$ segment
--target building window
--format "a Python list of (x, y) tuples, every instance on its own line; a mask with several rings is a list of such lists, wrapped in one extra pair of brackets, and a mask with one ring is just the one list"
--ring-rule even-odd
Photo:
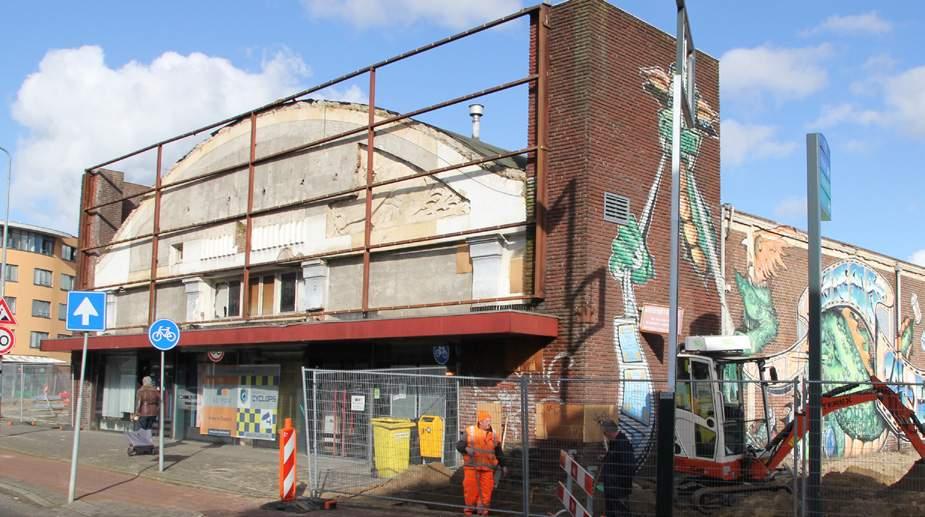
[(69, 261), (76, 261), (77, 255), (77, 248), (64, 244), (62, 246), (62, 259)]
[(15, 315), (16, 313), (16, 297), (8, 296), (6, 296), (5, 299), (8, 306), (11, 312)]
[(5, 280), (9, 282), (18, 282), (18, 265), (7, 264), (5, 274)]
[(60, 288), (62, 290), (69, 291), (74, 289), (75, 276), (61, 273), (61, 277)]
[(65, 303), (59, 303), (58, 318), (58, 319), (62, 321), (66, 321), (67, 317), (67, 304)]
[(280, 312), (282, 313), (295, 311), (296, 291), (297, 273), (289, 273), (281, 275), (280, 304)]
[(231, 281), (216, 284), (215, 309), (216, 317), (222, 318), (227, 317), (236, 317), (240, 316), (240, 307), (241, 285), (241, 281)]
[(14, 249), (42, 254), (50, 256), (54, 256), (55, 241), (54, 237), (44, 235), (22, 229), (10, 228), (8, 235), (8, 247)]
[(41, 343), (44, 339), (48, 338), (49, 334), (45, 332), (38, 332), (32, 331), (30, 338), (30, 348), (35, 349), (40, 349)]
[(47, 301), (37, 300), (33, 300), (32, 305), (32, 317), (51, 318), (51, 303)]
[(53, 277), (53, 273), (50, 271), (36, 268), (34, 271), (34, 284), (39, 286), (43, 286), (52, 287)]

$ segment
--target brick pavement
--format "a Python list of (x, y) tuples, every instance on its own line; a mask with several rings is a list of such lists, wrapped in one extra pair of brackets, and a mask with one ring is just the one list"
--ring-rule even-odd
[[(113, 433), (86, 431), (81, 433), (81, 452), (79, 464), (77, 496), (80, 506), (94, 508), (90, 513), (76, 512), (85, 515), (123, 515), (139, 513), (144, 515), (230, 517), (247, 516), (264, 517), (288, 515), (279, 511), (261, 510), (261, 506), (276, 499), (276, 451), (234, 446), (217, 447), (195, 442), (171, 444), (170, 448), (165, 447), (165, 473), (158, 473), (156, 456), (127, 457), (124, 436)], [(50, 508), (65, 504), (68, 484), (71, 432), (19, 425), (9, 426), (4, 424), (0, 426), (0, 491), (4, 485), (26, 491), (41, 500), (49, 501)], [(369, 508), (341, 502), (337, 511), (323, 514), (348, 517), (397, 516), (436, 514), (419, 508), (396, 509), (383, 507)]]

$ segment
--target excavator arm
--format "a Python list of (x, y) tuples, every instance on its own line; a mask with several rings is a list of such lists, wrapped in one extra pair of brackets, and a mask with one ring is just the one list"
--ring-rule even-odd
[[(822, 412), (824, 416), (841, 409), (878, 400), (891, 415), (921, 458), (925, 459), (925, 443), (922, 438), (925, 434), (925, 426), (919, 421), (914, 412), (903, 404), (899, 395), (876, 377), (871, 375), (871, 387), (862, 391), (850, 392), (860, 386), (856, 383), (843, 386), (825, 393), (822, 398)], [(797, 441), (803, 438), (808, 429), (808, 419), (806, 413), (798, 413), (795, 419), (769, 443), (769, 454), (764, 457), (769, 459), (765, 462), (760, 461), (751, 463), (748, 474), (751, 479), (766, 479), (783, 461), (792, 451)]]

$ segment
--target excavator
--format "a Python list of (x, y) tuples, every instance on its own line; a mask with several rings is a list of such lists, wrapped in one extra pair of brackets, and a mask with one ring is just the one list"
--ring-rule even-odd
[[(787, 469), (780, 466), (808, 431), (808, 416), (802, 408), (793, 408), (792, 418), (780, 432), (770, 438), (773, 428), (767, 388), (778, 378), (774, 368), (766, 368), (766, 358), (745, 355), (752, 348), (747, 336), (691, 336), (686, 338), (677, 357), (675, 463), (678, 490), (691, 495), (693, 506), (706, 513), (751, 492), (785, 490), (790, 492), (791, 484), (785, 480)], [(913, 411), (905, 406), (898, 394), (877, 378), (871, 375), (869, 383), (853, 383), (843, 385), (822, 394), (822, 416), (844, 408), (878, 401), (890, 415), (921, 458), (925, 459), (925, 428)], [(769, 440), (761, 446), (747, 441), (744, 395), (744, 374), (746, 364), (755, 364), (758, 372), (765, 418), (750, 423), (764, 426)]]

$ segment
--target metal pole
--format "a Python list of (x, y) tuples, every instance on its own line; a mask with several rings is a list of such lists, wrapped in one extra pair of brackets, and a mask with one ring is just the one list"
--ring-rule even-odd
[(24, 422), (24, 365), (20, 364), (19, 370), (20, 382), (20, 398), (20, 423)]
[(793, 480), (792, 496), (793, 500), (793, 513), (794, 517), (798, 516), (798, 502), (799, 458), (798, 452), (801, 448), (797, 439), (800, 433), (800, 429), (798, 415), (798, 383), (797, 379), (793, 379), (792, 384), (793, 395), (792, 408), (792, 422), (794, 435), (793, 456), (793, 466), (792, 470)]
[(313, 387), (313, 416), (314, 424), (312, 427), (312, 437), (314, 448), (313, 460), (314, 462), (313, 468), (314, 474), (313, 488), (316, 492), (313, 496), (320, 496), (320, 487), (318, 483), (319, 476), (317, 459), (318, 461), (318, 448), (317, 433), (318, 419), (317, 396), (317, 371), (313, 371)]
[(301, 380), (303, 388), (302, 393), (303, 412), (304, 424), (303, 432), (305, 433), (305, 439), (306, 445), (305, 449), (307, 457), (306, 463), (308, 468), (308, 474), (306, 478), (310, 484), (309, 489), (309, 494), (313, 496), (314, 490), (313, 482), (312, 451), (311, 446), (312, 442), (309, 437), (309, 423), (307, 401), (308, 400), (306, 382), (306, 370), (304, 366), (300, 370), (302, 378)]
[(83, 394), (88, 340), (88, 333), (84, 331), (79, 381), (76, 413), (73, 418), (74, 432), (69, 485), (68, 494), (68, 504), (73, 503), (75, 498), (76, 483), (77, 477), (77, 462), (79, 446), (80, 430), (80, 424), (82, 409)]
[(523, 495), (523, 516), (530, 516), (530, 503), (529, 498), (530, 482), (529, 459), (529, 424), (528, 401), (528, 378), (522, 375), (520, 379), (521, 395), (521, 421), (522, 445), (522, 473)]
[(2, 253), (2, 268), (0, 268), (0, 297), (5, 297), (6, 268), (7, 262), (8, 231), (9, 221), (10, 196), (12, 172), (12, 162), (10, 153), (4, 148), (0, 146), (0, 151), (4, 152), (8, 158), (8, 170), (7, 195), (5, 210), (5, 219), (3, 232)]
[(669, 309), (669, 323), (668, 352), (666, 356), (668, 375), (666, 391), (659, 393), (659, 407), (657, 461), (657, 515), (671, 517), (673, 510), (673, 470), (675, 423), (675, 395), (678, 322), (679, 245), (680, 207), (680, 152), (682, 101), (682, 67), (686, 59), (685, 47), (686, 13), (683, 2), (679, 2), (677, 14), (677, 56), (672, 84), (673, 92), (672, 122), (670, 244)]
[(164, 455), (163, 451), (164, 447), (164, 389), (165, 376), (164, 372), (165, 368), (165, 352), (161, 350), (160, 373), (160, 393), (159, 416), (159, 472), (163, 472), (164, 468)]
[[(2, 254), (2, 266), (0, 266), (0, 298), (5, 298), (5, 287), (6, 277), (7, 255), (8, 234), (9, 220), (10, 194), (11, 189), (12, 165), (11, 154), (4, 148), (0, 145), (0, 151), (4, 152), (8, 158), (8, 171), (7, 194), (7, 199), (5, 209), (5, 221), (3, 231)], [(0, 355), (0, 381), (2, 381), (2, 367), (3, 357)], [(0, 390), (0, 405), (2, 405), (2, 390)]]
[(820, 498), (821, 478), (821, 431), (822, 419), (821, 396), (821, 276), (821, 226), (819, 150), (821, 135), (817, 133), (807, 134), (807, 207), (808, 229), (808, 324), (809, 394), (808, 417), (809, 423), (809, 515), (814, 517), (822, 515), (822, 502)]

